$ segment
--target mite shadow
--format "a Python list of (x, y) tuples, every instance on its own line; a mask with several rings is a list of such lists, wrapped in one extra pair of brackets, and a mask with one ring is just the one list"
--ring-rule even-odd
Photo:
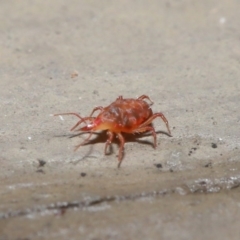
[[(123, 136), (125, 140), (125, 144), (132, 142), (132, 143), (136, 142), (140, 144), (152, 146), (154, 149), (154, 140), (152, 134), (149, 132), (145, 133), (140, 133), (132, 134), (122, 133)], [(105, 130), (101, 132), (94, 132), (92, 138), (82, 146), (88, 145), (92, 145), (91, 146), (87, 154), (82, 158), (75, 162), (78, 162), (85, 159), (85, 158), (89, 157), (90, 154), (94, 145), (94, 144), (101, 143), (106, 143), (108, 137)], [(113, 139), (112, 144), (108, 147), (106, 156), (107, 155), (109, 155), (113, 154), (113, 144), (115, 144), (119, 146), (120, 143), (116, 135)], [(65, 137), (74, 138), (79, 136), (86, 135), (86, 139), (90, 133), (86, 132), (80, 132), (82, 133), (63, 135), (57, 137)], [(170, 137), (171, 137), (171, 135), (164, 131), (156, 131), (156, 135), (162, 134), (166, 135)], [(148, 137), (152, 135), (152, 141), (150, 140), (145, 140), (141, 138)], [(124, 157), (124, 152), (123, 154), (123, 159)]]

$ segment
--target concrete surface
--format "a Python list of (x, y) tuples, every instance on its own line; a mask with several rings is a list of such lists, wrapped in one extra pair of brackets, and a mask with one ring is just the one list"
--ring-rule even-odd
[[(0, 2), (0, 125), (0, 239), (179, 239), (240, 239), (240, 147), (240, 115), (239, 111), (240, 91), (240, 28), (239, 1), (233, 0), (173, 1), (101, 1), (53, 0), (49, 1), (31, 0), (22, 1), (10, 0)], [(167, 130), (161, 120), (155, 120), (158, 146), (155, 151), (152, 146), (152, 136), (128, 136), (122, 166), (117, 170), (118, 140), (114, 142), (111, 155), (103, 156), (106, 133), (96, 134), (91, 142), (74, 152), (74, 146), (81, 142), (87, 135), (68, 138), (73, 135), (69, 130), (78, 120), (73, 116), (53, 117), (53, 113), (76, 112), (87, 117), (94, 107), (108, 105), (120, 95), (134, 98), (143, 94), (149, 95), (154, 102), (153, 112), (163, 112), (168, 119), (173, 137), (160, 133)]]

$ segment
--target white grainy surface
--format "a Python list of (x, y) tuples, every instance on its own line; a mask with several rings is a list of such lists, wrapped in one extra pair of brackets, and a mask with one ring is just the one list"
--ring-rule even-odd
[[(240, 74), (239, 15), (240, 3), (234, 0), (172, 1), (86, 1), (80, 0), (22, 1), (12, 0), (0, 2), (0, 124), (0, 200), (0, 239), (175, 239), (239, 239), (240, 233), (239, 227), (240, 141)], [(155, 151), (152, 146), (152, 135), (140, 139), (129, 135), (125, 148), (125, 154), (121, 169), (117, 169), (118, 140), (114, 141), (112, 154), (104, 156), (105, 133), (94, 136), (91, 143), (74, 152), (74, 147), (88, 135), (70, 138), (70, 129), (78, 120), (71, 116), (52, 117), (54, 113), (75, 112), (87, 117), (95, 106), (108, 106), (119, 96), (134, 98), (146, 93), (154, 101), (153, 112), (163, 112), (169, 121), (173, 137), (158, 133), (157, 138), (158, 146)], [(162, 121), (157, 120), (153, 123), (157, 131), (167, 131)], [(39, 168), (39, 159), (47, 163)]]

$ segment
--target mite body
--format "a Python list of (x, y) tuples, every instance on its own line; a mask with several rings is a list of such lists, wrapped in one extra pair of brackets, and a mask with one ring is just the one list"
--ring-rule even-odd
[[(80, 131), (91, 132), (87, 139), (80, 144), (76, 146), (75, 151), (81, 146), (88, 142), (94, 131), (103, 130), (107, 131), (108, 138), (106, 142), (105, 149), (105, 154), (107, 154), (107, 147), (111, 144), (113, 139), (116, 134), (120, 142), (119, 152), (118, 157), (118, 167), (120, 167), (122, 160), (125, 141), (122, 133), (140, 133), (150, 131), (154, 138), (154, 146), (156, 149), (156, 133), (154, 127), (152, 126), (152, 122), (155, 118), (160, 117), (165, 123), (169, 134), (171, 137), (171, 133), (169, 128), (168, 121), (162, 113), (153, 113), (150, 107), (153, 103), (147, 95), (143, 95), (136, 99), (125, 99), (120, 95), (113, 103), (106, 107), (101, 107), (101, 106), (94, 108), (92, 112), (89, 117), (82, 118), (79, 114), (75, 113), (67, 113), (55, 114), (55, 116), (64, 115), (73, 115), (77, 116), (80, 120), (72, 127), (71, 131)], [(96, 111), (100, 111), (97, 117), (93, 117), (93, 115)], [(83, 127), (78, 127), (82, 123), (87, 124)], [(146, 99), (151, 103), (149, 104), (145, 101)]]

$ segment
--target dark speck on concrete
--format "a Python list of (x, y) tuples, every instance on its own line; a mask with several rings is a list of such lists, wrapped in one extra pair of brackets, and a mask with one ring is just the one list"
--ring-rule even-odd
[(205, 167), (208, 168), (206, 167), (211, 167), (212, 166), (211, 162), (208, 163), (203, 166)]
[(215, 143), (213, 143), (211, 144), (212, 148), (217, 148), (217, 144)]
[(160, 163), (158, 163), (153, 165), (157, 166), (155, 167), (158, 168), (162, 168), (162, 164)]
[(80, 175), (81, 177), (85, 177), (87, 174), (85, 172), (81, 172)]
[(47, 162), (41, 159), (37, 159), (39, 164), (38, 168), (39, 167), (43, 167), (46, 163)]

